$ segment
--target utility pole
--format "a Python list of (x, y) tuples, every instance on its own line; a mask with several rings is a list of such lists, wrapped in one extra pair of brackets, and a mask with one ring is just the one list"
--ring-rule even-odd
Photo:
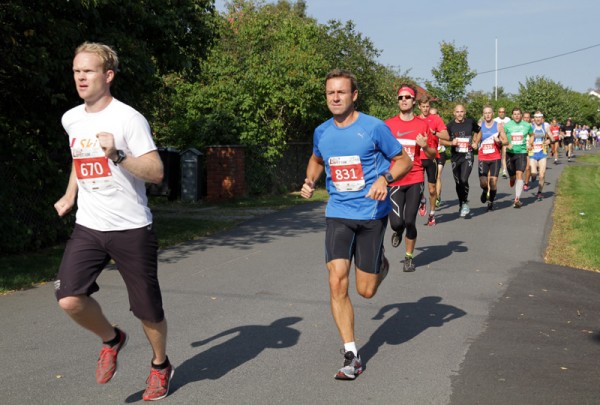
[(497, 101), (498, 97), (498, 40), (496, 37), (495, 42), (495, 101)]

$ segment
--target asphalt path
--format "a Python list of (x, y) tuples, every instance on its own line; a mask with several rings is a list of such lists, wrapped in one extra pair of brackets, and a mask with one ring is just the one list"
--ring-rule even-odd
[[(557, 180), (566, 162), (562, 164), (549, 166), (543, 202), (535, 201), (535, 190), (524, 192), (522, 209), (512, 209), (513, 192), (506, 179), (500, 179), (497, 210), (489, 213), (480, 201), (476, 165), (470, 179), (470, 216), (460, 219), (449, 161), (444, 172), (443, 206), (438, 212), (438, 226), (425, 227), (426, 217), (419, 217), (414, 273), (402, 273), (404, 244), (393, 250), (386, 236), (386, 251), (393, 267), (374, 299), (365, 300), (350, 289), (356, 315), (357, 344), (366, 367), (362, 375), (350, 383), (332, 378), (342, 364), (341, 343), (330, 313), (324, 255), (324, 205), (316, 202), (250, 220), (230, 231), (160, 252), (160, 276), (169, 328), (168, 354), (176, 369), (169, 396), (162, 403), (183, 404), (351, 404), (356, 403), (399, 404), (600, 404), (600, 370), (597, 366), (600, 346), (600, 274), (542, 263)], [(2, 381), (1, 395), (3, 404), (111, 404), (140, 402), (152, 355), (139, 323), (128, 310), (127, 292), (117, 271), (107, 269), (98, 280), (102, 290), (95, 295), (110, 320), (130, 333), (130, 341), (119, 357), (119, 373), (104, 387), (95, 383), (94, 372), (99, 346), (97, 339), (74, 324), (56, 305), (51, 284), (0, 297)]]

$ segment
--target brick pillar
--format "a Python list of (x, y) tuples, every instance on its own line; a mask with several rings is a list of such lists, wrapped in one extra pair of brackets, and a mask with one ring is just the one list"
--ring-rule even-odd
[(206, 150), (207, 200), (212, 201), (231, 199), (246, 196), (247, 191), (245, 181), (245, 146), (239, 146), (217, 145), (215, 146), (208, 146)]

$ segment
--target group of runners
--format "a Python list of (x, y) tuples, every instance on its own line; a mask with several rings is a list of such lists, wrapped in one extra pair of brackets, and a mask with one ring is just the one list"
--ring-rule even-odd
[[(414, 272), (413, 255), (417, 238), (417, 215), (425, 216), (429, 197), (429, 213), (426, 225), (436, 226), (435, 214), (441, 203), (442, 184), (441, 179), (446, 159), (450, 159), (459, 205), (459, 217), (469, 216), (469, 180), (477, 154), (482, 203), (487, 204), (487, 211), (493, 211), (500, 171), (514, 190), (513, 208), (520, 208), (522, 192), (529, 189), (529, 183), (538, 181), (537, 199), (542, 200), (548, 156), (552, 156), (558, 164), (558, 145), (562, 143), (570, 161), (575, 128), (570, 120), (559, 126), (555, 119), (547, 123), (542, 112), (538, 110), (531, 114), (516, 107), (511, 110), (511, 118), (506, 117), (506, 109), (500, 107), (497, 118), (491, 105), (484, 106), (480, 122), (468, 118), (464, 104), (454, 106), (453, 120), (445, 124), (431, 106), (432, 99), (426, 96), (417, 99), (417, 89), (411, 84), (400, 84), (397, 94), (399, 113), (383, 122), (354, 109), (359, 92), (355, 76), (347, 71), (337, 69), (329, 73), (325, 81), (327, 105), (333, 117), (315, 129), (312, 154), (307, 169), (307, 175), (300, 194), (305, 198), (312, 198), (318, 178), (325, 172), (327, 190), (330, 196), (326, 210), (325, 258), (329, 276), (330, 300), (333, 317), (343, 342), (344, 364), (335, 374), (336, 379), (354, 379), (362, 372), (363, 366), (355, 343), (353, 307), (348, 294), (351, 265), (354, 260), (357, 292), (364, 298), (372, 298), (389, 271), (390, 263), (385, 257), (383, 243), (388, 220), (392, 231), (391, 244), (396, 249), (404, 239), (406, 252), (402, 262), (404, 272)], [(420, 115), (414, 113), (418, 104)]]
[[(343, 344), (344, 364), (335, 374), (335, 379), (353, 379), (363, 371), (363, 365), (355, 342), (354, 310), (348, 294), (351, 265), (354, 260), (357, 292), (367, 299), (374, 296), (390, 268), (383, 246), (388, 220), (393, 231), (392, 246), (396, 249), (404, 238), (406, 251), (403, 262), (404, 272), (414, 272), (413, 255), (417, 237), (416, 217), (426, 213), (426, 196), (431, 201), (427, 225), (435, 226), (435, 213), (441, 202), (441, 176), (448, 147), (462, 217), (469, 215), (469, 178), (474, 162), (474, 151), (478, 150), (481, 199), (493, 211), (504, 147), (506, 169), (515, 188), (514, 207), (521, 207), (520, 196), (526, 181), (526, 166), (531, 168), (531, 177), (540, 177), (538, 197), (542, 195), (548, 148), (561, 140), (567, 146), (575, 128), (570, 122), (559, 128), (546, 124), (540, 111), (535, 111), (533, 123), (529, 123), (518, 107), (512, 110), (512, 120), (505, 122), (495, 119), (492, 106), (485, 106), (481, 123), (468, 119), (463, 105), (454, 106), (454, 119), (446, 124), (433, 110), (427, 97), (417, 100), (417, 89), (411, 84), (401, 84), (397, 93), (399, 113), (385, 122), (356, 110), (358, 87), (356, 77), (348, 71), (335, 69), (325, 78), (325, 97), (332, 117), (314, 130), (313, 147), (301, 193), (304, 198), (312, 198), (317, 180), (325, 172), (327, 190), (330, 196), (326, 210), (325, 256), (329, 279), (331, 311)], [(142, 398), (148, 401), (166, 398), (175, 369), (167, 355), (167, 326), (157, 274), (157, 241), (145, 192), (145, 182), (160, 183), (165, 173), (147, 121), (141, 114), (112, 96), (111, 87), (118, 69), (118, 56), (112, 48), (103, 44), (86, 42), (76, 49), (73, 61), (73, 77), (76, 89), (83, 103), (65, 113), (62, 119), (73, 158), (71, 176), (65, 193), (54, 206), (60, 217), (77, 207), (76, 224), (66, 247), (55, 285), (55, 293), (59, 305), (76, 323), (96, 336), (102, 344), (95, 370), (98, 384), (107, 384), (115, 376), (118, 355), (126, 345), (129, 334), (111, 324), (92, 294), (98, 291), (97, 277), (112, 258), (123, 278), (129, 295), (131, 312), (140, 320), (151, 350), (150, 371)], [(414, 113), (418, 102), (421, 115)]]
[(581, 125), (577, 124), (573, 130), (573, 138), (574, 136), (573, 144), (575, 150), (590, 150), (600, 145), (600, 132), (596, 126), (591, 127), (588, 125)]
[[(555, 165), (559, 163), (559, 148), (564, 148), (569, 163), (574, 156), (573, 150), (576, 140), (575, 127), (569, 117), (564, 125), (559, 125), (556, 119), (547, 122), (542, 111), (536, 110), (533, 114), (523, 111), (518, 107), (513, 108), (510, 119), (506, 115), (506, 109), (500, 106), (498, 116), (494, 118), (494, 111), (491, 105), (484, 106), (481, 119), (477, 123), (466, 117), (465, 107), (459, 103), (453, 110), (454, 119), (446, 125), (450, 140), (440, 140), (441, 159), (438, 160), (438, 184), (445, 161), (445, 146), (451, 146), (450, 155), (461, 217), (467, 216), (470, 211), (468, 204), (469, 185), (468, 181), (474, 161), (474, 151), (477, 151), (481, 194), (480, 201), (487, 204), (487, 211), (495, 210), (494, 203), (497, 191), (497, 184), (500, 171), (503, 178), (508, 178), (510, 186), (515, 188), (513, 207), (518, 208), (522, 207), (521, 194), (531, 189), (530, 183), (538, 181), (537, 200), (542, 201), (548, 157), (552, 157)], [(439, 185), (436, 203), (439, 207), (441, 200), (441, 184)]]

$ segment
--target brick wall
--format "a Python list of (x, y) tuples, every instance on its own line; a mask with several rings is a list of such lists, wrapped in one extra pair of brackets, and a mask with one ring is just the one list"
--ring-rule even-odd
[(208, 146), (206, 149), (206, 174), (207, 200), (212, 201), (231, 199), (246, 196), (247, 190), (245, 179), (245, 147), (241, 146), (234, 146), (224, 145), (222, 146)]

